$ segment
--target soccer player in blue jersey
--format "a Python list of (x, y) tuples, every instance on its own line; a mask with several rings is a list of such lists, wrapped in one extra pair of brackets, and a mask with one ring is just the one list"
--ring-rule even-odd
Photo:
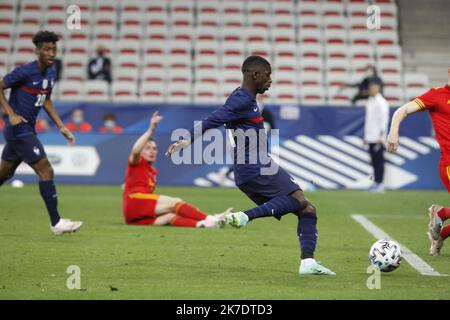
[[(234, 162), (235, 182), (239, 189), (245, 193), (258, 206), (250, 210), (233, 212), (226, 216), (227, 223), (235, 227), (243, 227), (251, 220), (264, 217), (273, 217), (280, 219), (284, 214), (293, 213), (298, 217), (297, 233), (301, 249), (301, 260), (299, 270), (299, 275), (335, 275), (335, 273), (316, 262), (314, 258), (314, 253), (317, 241), (317, 222), (316, 209), (305, 196), (302, 190), (290, 175), (271, 160), (265, 164), (261, 157), (261, 150), (267, 154), (267, 149), (262, 149), (260, 142), (255, 149), (246, 137), (242, 138), (245, 132), (253, 131), (259, 141), (267, 144), (267, 137), (264, 129), (262, 116), (255, 99), (256, 95), (264, 93), (271, 86), (271, 67), (268, 61), (258, 56), (249, 56), (242, 65), (243, 79), (241, 86), (231, 93), (224, 105), (213, 112), (201, 123), (201, 130), (197, 127), (190, 130), (190, 137), (186, 137), (170, 145), (166, 153), (168, 156), (188, 146), (205, 131), (225, 124), (227, 129), (233, 129), (235, 133), (234, 142), (244, 141), (244, 148), (238, 144), (234, 153)], [(246, 161), (239, 161), (239, 157), (244, 157)], [(276, 167), (278, 170), (263, 170)], [(250, 159), (257, 159), (256, 163)]]
[[(56, 235), (75, 232), (83, 223), (60, 218), (57, 207), (57, 195), (53, 177), (53, 170), (42, 145), (36, 135), (35, 128), (36, 119), (42, 106), (61, 132), (71, 145), (75, 142), (74, 136), (64, 125), (55, 109), (50, 97), (56, 78), (56, 71), (53, 64), (57, 51), (58, 36), (54, 33), (47, 31), (40, 31), (34, 35), (32, 40), (36, 47), (35, 52), (38, 60), (19, 66), (0, 80), (0, 104), (7, 115), (4, 135), (6, 142), (2, 153), (0, 167), (0, 185), (13, 176), (17, 167), (23, 161), (33, 168), (39, 178), (39, 188), (41, 196), (45, 203), (50, 216), (52, 233)], [(3, 90), (11, 88), (9, 101), (7, 102)]]

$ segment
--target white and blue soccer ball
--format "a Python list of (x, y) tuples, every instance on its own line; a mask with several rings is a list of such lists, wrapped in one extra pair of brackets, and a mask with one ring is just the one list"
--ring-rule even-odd
[(395, 241), (382, 239), (375, 242), (370, 249), (369, 254), (369, 258), (372, 265), (379, 270), (383, 272), (389, 272), (393, 271), (399, 267), (402, 259), (402, 255), (401, 248)]

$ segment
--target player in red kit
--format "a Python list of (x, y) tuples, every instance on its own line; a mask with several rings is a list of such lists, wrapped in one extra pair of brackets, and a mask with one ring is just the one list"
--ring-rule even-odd
[[(421, 111), (429, 110), (436, 136), (436, 139), (440, 147), (441, 155), (439, 166), (439, 171), (441, 180), (450, 194), (450, 67), (448, 73), (449, 80), (447, 84), (442, 87), (436, 87), (431, 89), (427, 92), (399, 108), (394, 114), (388, 139), (388, 152), (396, 152), (399, 145), (399, 131), (400, 123), (409, 115)], [(430, 218), (428, 235), (431, 242), (430, 255), (438, 256), (443, 245), (444, 240), (450, 236), (450, 224), (443, 228), (443, 222), (450, 218), (450, 208), (445, 208), (439, 205), (432, 205), (429, 209), (429, 214)]]
[(167, 225), (183, 227), (192, 227), (219, 228), (224, 226), (225, 222), (225, 214), (230, 211), (216, 215), (208, 215), (179, 198), (156, 194), (153, 193), (157, 182), (157, 171), (153, 166), (157, 156), (157, 146), (154, 140), (151, 138), (158, 123), (161, 121), (162, 117), (156, 111), (151, 118), (149, 127), (145, 133), (138, 138), (133, 147), (128, 159), (128, 164), (125, 177), (125, 186), (123, 196), (123, 215), (127, 224), (136, 225), (147, 225), (162, 226)]

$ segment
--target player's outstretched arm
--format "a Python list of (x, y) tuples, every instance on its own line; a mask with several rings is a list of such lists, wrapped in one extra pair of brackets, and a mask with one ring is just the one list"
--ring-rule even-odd
[(388, 151), (394, 154), (397, 150), (399, 145), (399, 130), (401, 122), (409, 115), (420, 111), (419, 107), (413, 100), (397, 109), (394, 114), (392, 120), (390, 131), (387, 138), (388, 146)]
[(158, 114), (158, 111), (155, 111), (152, 116), (150, 120), (148, 129), (136, 140), (135, 144), (134, 144), (129, 157), (129, 161), (131, 164), (135, 164), (139, 163), (140, 157), (141, 152), (144, 147), (146, 143), (152, 136), (158, 124), (163, 118), (163, 117)]
[(6, 88), (6, 86), (3, 80), (0, 80), (0, 104), (4, 111), (8, 116), (11, 124), (13, 126), (17, 125), (23, 122), (28, 122), (26, 119), (19, 115), (17, 115), (7, 101), (5, 95), (4, 96), (4, 91)]
[(75, 138), (71, 131), (65, 127), (65, 126), (56, 110), (50, 97), (47, 97), (44, 102), (43, 106), (45, 110), (49, 116), (58, 128), (59, 129), (61, 134), (66, 138), (69, 144), (74, 144), (75, 142)]

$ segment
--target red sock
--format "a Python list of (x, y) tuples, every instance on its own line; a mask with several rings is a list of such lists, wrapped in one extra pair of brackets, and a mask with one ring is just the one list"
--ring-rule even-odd
[(189, 204), (185, 202), (181, 202), (176, 205), (175, 210), (176, 215), (192, 219), (198, 221), (204, 220), (207, 216), (207, 215), (198, 209), (193, 207)]
[(450, 208), (442, 208), (437, 214), (442, 220), (443, 221), (444, 221), (450, 218)]
[(448, 225), (443, 228), (442, 229), (440, 233), (441, 238), (444, 240), (448, 237), (450, 236), (450, 225)]
[(184, 227), (193, 227), (195, 228), (197, 224), (197, 221), (192, 219), (176, 215), (171, 221), (170, 224), (171, 226)]

